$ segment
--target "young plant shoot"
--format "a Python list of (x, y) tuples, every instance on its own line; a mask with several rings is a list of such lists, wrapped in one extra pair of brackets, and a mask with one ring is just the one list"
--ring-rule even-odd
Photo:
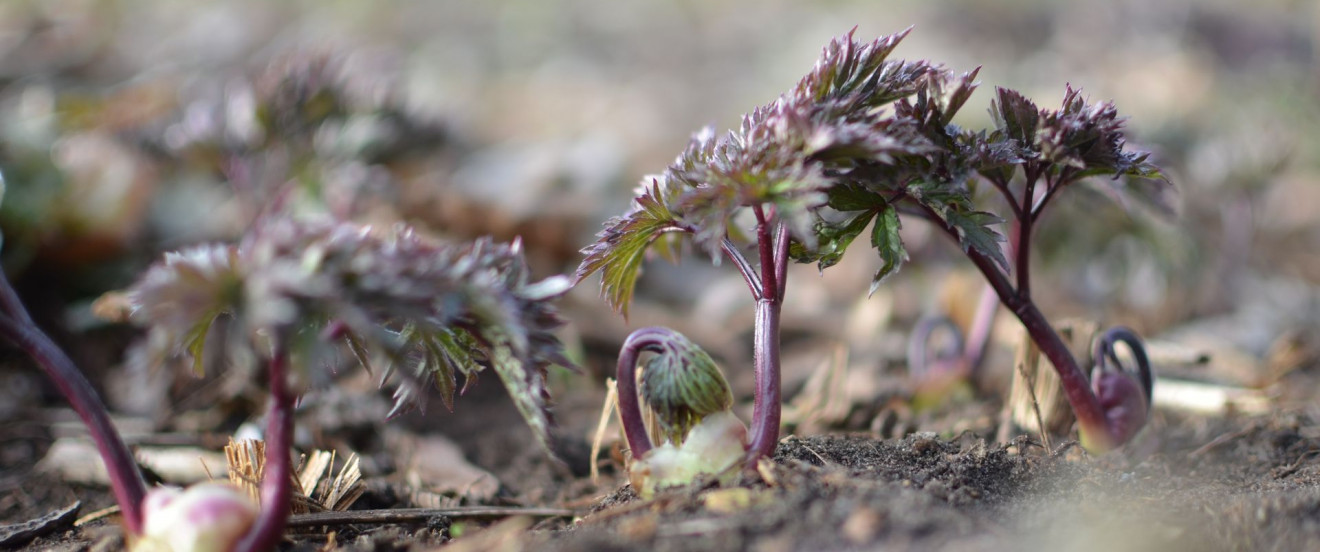
[[(1041, 110), (1017, 92), (1000, 88), (991, 106), (996, 128), (976, 131), (959, 128), (951, 120), (976, 89), (976, 70), (958, 76), (931, 62), (888, 59), (907, 31), (867, 43), (855, 41), (850, 33), (829, 43), (812, 70), (790, 92), (744, 116), (741, 127), (720, 137), (704, 129), (664, 173), (644, 179), (631, 212), (606, 222), (597, 242), (586, 248), (578, 279), (602, 272), (602, 296), (625, 316), (648, 249), (670, 256), (684, 240), (719, 261), (722, 256), (739, 270), (756, 305), (754, 340), (755, 395), (746, 466), (775, 451), (780, 415), (779, 317), (785, 294), (787, 261), (817, 263), (821, 271), (837, 263), (853, 240), (866, 231), (881, 264), (872, 279), (871, 292), (908, 259), (900, 234), (901, 215), (925, 219), (954, 240), (985, 277), (1001, 303), (1017, 316), (1058, 372), (1078, 419), (1083, 445), (1099, 452), (1124, 444), (1144, 423), (1149, 394), (1150, 378), (1119, 384), (1132, 376), (1120, 370), (1105, 370), (1093, 386), (1031, 298), (1028, 261), (1035, 222), (1059, 191), (1092, 176), (1106, 176), (1119, 191), (1162, 192), (1170, 185), (1144, 154), (1125, 151), (1121, 120), (1111, 104), (1090, 104), (1069, 86), (1061, 110)], [(641, 430), (641, 415), (629, 381), (637, 346), (631, 338), (620, 359), (620, 407), (633, 457), (642, 459), (652, 448)], [(1002, 252), (1001, 218), (973, 204), (974, 191), (986, 182), (1010, 205), (1018, 237), (1012, 261)], [(1140, 341), (1132, 334), (1122, 341), (1137, 350)], [(750, 244), (735, 240), (750, 235)]]
[(462, 374), (465, 388), (480, 371), (491, 367), (506, 385), (541, 446), (549, 450), (550, 427), (545, 382), (548, 365), (571, 366), (553, 330), (562, 323), (552, 303), (571, 286), (570, 278), (559, 276), (532, 282), (517, 242), (506, 246), (484, 239), (463, 248), (435, 243), (401, 226), (386, 231), (324, 219), (301, 220), (273, 216), (258, 223), (238, 246), (201, 246), (166, 255), (130, 289), (131, 319), (147, 328), (148, 350), (158, 360), (178, 355), (191, 356), (195, 371), (203, 370), (203, 349), (214, 324), (228, 324), (225, 357), (255, 359), (265, 366), (271, 398), (266, 428), (266, 456), (259, 511), (234, 502), (241, 493), (216, 489), (216, 485), (147, 493), (128, 449), (110, 425), (105, 408), (68, 358), (33, 325), (10, 286), (0, 278), (0, 334), (17, 344), (42, 366), (83, 418), (105, 461), (131, 539), (142, 550), (270, 550), (277, 544), (289, 513), (293, 406), (297, 383), (313, 380), (313, 369), (338, 366), (347, 357), (369, 368), (376, 364), (382, 383), (395, 386), (392, 416), (414, 407), (424, 407), (428, 382), (435, 382), (445, 406), (450, 408)]
[[(629, 470), (631, 484), (643, 498), (650, 498), (658, 488), (687, 483), (702, 475), (728, 474), (746, 455), (746, 427), (731, 412), (733, 398), (728, 384), (719, 368), (707, 353), (684, 336), (667, 328), (649, 327), (634, 331), (626, 340), (621, 351), (617, 368), (619, 403), (625, 434), (634, 458)], [(636, 384), (636, 369), (640, 353), (653, 353), (642, 374), (641, 392), (667, 440), (658, 447), (651, 442), (642, 419)]]

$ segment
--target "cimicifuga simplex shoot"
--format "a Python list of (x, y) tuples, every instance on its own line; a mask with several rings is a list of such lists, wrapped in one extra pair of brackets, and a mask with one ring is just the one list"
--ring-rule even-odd
[[(663, 173), (643, 179), (630, 212), (608, 221), (577, 271), (579, 279), (600, 272), (603, 297), (625, 316), (648, 251), (675, 258), (686, 244), (739, 270), (755, 303), (754, 356), (755, 394), (750, 432), (720, 431), (742, 449), (730, 466), (705, 466), (696, 472), (715, 473), (736, 465), (749, 467), (775, 450), (780, 430), (780, 316), (787, 289), (786, 266), (791, 261), (831, 268), (864, 231), (879, 265), (872, 279), (871, 292), (908, 259), (900, 231), (903, 220), (922, 219), (955, 242), (984, 276), (1002, 304), (1018, 318), (1057, 371), (1076, 415), (1082, 445), (1097, 453), (1122, 445), (1143, 427), (1149, 410), (1151, 379), (1144, 364), (1135, 375), (1116, 362), (1102, 363), (1094, 376), (1085, 374), (1032, 298), (1030, 271), (1031, 237), (1039, 219), (1060, 192), (1088, 179), (1139, 196), (1153, 197), (1171, 185), (1145, 154), (1126, 150), (1122, 119), (1111, 103), (1091, 103), (1074, 88), (1066, 88), (1061, 108), (1044, 110), (1013, 90), (998, 88), (989, 104), (995, 127), (983, 130), (963, 129), (951, 121), (977, 89), (977, 69), (958, 75), (933, 62), (891, 59), (891, 53), (909, 31), (866, 42), (856, 41), (852, 32), (829, 43), (811, 71), (784, 95), (744, 116), (740, 127), (720, 136), (708, 128), (696, 134), (685, 151)], [(673, 376), (644, 375), (697, 383), (641, 388), (642, 398), (656, 409), (670, 443), (695, 458), (725, 457), (688, 449), (698, 445), (727, 449), (729, 443), (680, 437), (673, 431), (700, 427), (710, 416), (728, 416), (727, 386), (709, 383), (708, 357), (686, 339), (661, 328), (645, 328), (626, 341), (618, 365), (621, 418), (638, 469), (649, 470), (647, 458), (658, 450), (644, 431), (633, 379), (640, 352), (684, 358), (646, 364), (644, 370), (678, 370)], [(992, 203), (996, 195), (1007, 205), (1007, 219), (976, 202)], [(1006, 232), (1014, 231), (1016, 247), (1006, 256), (1002, 243)], [(1137, 350), (1141, 345), (1134, 333), (1122, 332), (1122, 342)], [(665, 388), (689, 391), (655, 396)], [(975, 192), (989, 186), (987, 199)]]
[[(435, 385), (445, 406), (483, 370), (492, 369), (503, 382), (542, 447), (549, 451), (551, 421), (547, 407), (546, 374), (549, 365), (571, 366), (554, 331), (562, 322), (552, 303), (572, 286), (566, 275), (533, 280), (517, 243), (499, 244), (485, 238), (464, 246), (437, 243), (404, 226), (375, 228), (320, 217), (300, 218), (271, 214), (258, 221), (239, 244), (199, 246), (164, 255), (127, 293), (131, 319), (146, 328), (148, 353), (159, 361), (174, 356), (191, 357), (194, 370), (209, 369), (203, 359), (255, 359), (264, 366), (270, 399), (265, 436), (265, 460), (259, 505), (228, 484), (202, 484), (185, 489), (163, 488), (147, 490), (128, 448), (110, 423), (105, 407), (73, 363), (32, 321), (8, 282), (0, 276), (0, 334), (29, 354), (52, 379), (88, 427), (106, 464), (131, 545), (137, 551), (262, 551), (276, 548), (290, 511), (292, 463), (293, 404), (301, 383), (315, 380), (310, 371), (336, 368), (341, 364), (361, 364), (394, 389), (394, 415), (425, 405), (428, 386)], [(227, 325), (223, 342), (215, 355), (204, 350), (217, 325)]]

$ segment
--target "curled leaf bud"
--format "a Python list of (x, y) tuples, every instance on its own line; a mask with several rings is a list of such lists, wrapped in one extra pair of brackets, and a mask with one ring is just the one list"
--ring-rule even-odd
[(710, 414), (727, 411), (733, 402), (729, 386), (720, 369), (707, 353), (683, 335), (670, 331), (653, 349), (657, 354), (646, 363), (641, 385), (641, 395), (656, 414), (662, 429), (669, 440), (676, 445), (682, 444), (693, 427)]
[(1093, 388), (1107, 421), (1110, 433), (1116, 443), (1126, 443), (1143, 428), (1147, 420), (1148, 406), (1144, 393), (1134, 378), (1124, 372), (1105, 371), (1093, 383)]
[[(1129, 328), (1118, 326), (1107, 330), (1098, 337), (1093, 346), (1093, 358), (1092, 389), (1105, 416), (1104, 442), (1097, 441), (1097, 435), (1087, 435), (1101, 433), (1100, 428), (1081, 427), (1083, 445), (1092, 450), (1104, 450), (1131, 440), (1145, 425), (1152, 405), (1153, 378), (1148, 357), (1140, 337)], [(1118, 343), (1123, 343), (1128, 347), (1135, 365), (1129, 369), (1121, 362), (1115, 348)]]

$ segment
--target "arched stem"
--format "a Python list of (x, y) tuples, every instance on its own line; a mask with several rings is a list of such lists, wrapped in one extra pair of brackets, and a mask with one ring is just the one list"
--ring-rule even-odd
[(1093, 350), (1093, 367), (1092, 381), (1096, 380), (1099, 374), (1110, 368), (1110, 362), (1116, 370), (1125, 371), (1125, 367), (1118, 358), (1114, 346), (1119, 342), (1126, 344), (1132, 353), (1136, 365), (1134, 369), (1136, 378), (1142, 389), (1148, 409), (1152, 404), (1154, 379), (1149, 360), (1142, 339), (1134, 330), (1124, 326), (1117, 326), (1108, 329), (1095, 340)]
[(636, 369), (641, 352), (663, 353), (663, 343), (673, 331), (660, 327), (646, 327), (637, 330), (628, 336), (620, 351), (616, 372), (616, 382), (618, 393), (618, 406), (625, 436), (633, 458), (640, 458), (650, 451), (654, 446), (647, 433), (640, 405), (636, 382)]
[[(145, 485), (132, 454), (113, 425), (107, 410), (92, 386), (64, 352), (33, 324), (18, 321), (10, 314), (0, 314), (0, 335), (16, 345), (32, 358), (45, 372), (78, 415), (90, 434), (106, 467), (113, 492), (120, 507), (126, 528), (134, 535), (142, 532), (142, 502), (145, 495)], [(22, 307), (16, 302), (6, 302), (5, 308)], [(3, 282), (3, 287), (7, 288), (9, 283)]]
[[(954, 321), (947, 316), (936, 315), (924, 317), (917, 322), (909, 339), (907, 355), (909, 376), (917, 377), (947, 369), (956, 369), (948, 365), (959, 361), (967, 354), (962, 332)], [(931, 351), (930, 349), (934, 344), (935, 334), (943, 329), (952, 339), (950, 346), (943, 351)]]
[(5, 275), (0, 270), (0, 335), (15, 344), (33, 359), (54, 383), (85, 425), (105, 464), (111, 485), (128, 531), (140, 535), (142, 528), (141, 504), (146, 493), (146, 487), (132, 454), (113, 425), (108, 412), (96, 391), (63, 350), (37, 327)]

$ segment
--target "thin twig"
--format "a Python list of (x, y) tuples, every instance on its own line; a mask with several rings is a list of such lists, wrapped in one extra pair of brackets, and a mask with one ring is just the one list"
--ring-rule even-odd
[(121, 513), (120, 506), (116, 504), (89, 513), (75, 520), (73, 526), (79, 527), (95, 521), (113, 516)]
[(287, 527), (309, 527), (363, 524), (400, 524), (424, 522), (432, 518), (441, 516), (453, 518), (491, 518), (520, 516), (543, 517), (570, 517), (575, 515), (574, 510), (558, 508), (476, 506), (475, 507), (384, 509), (378, 510), (332, 511), (293, 515), (289, 517)]
[(1301, 467), (1302, 463), (1320, 453), (1320, 450), (1308, 450), (1298, 457), (1296, 461), (1277, 472), (1272, 474), (1274, 479), (1282, 479), (1291, 475), (1297, 471)]
[(1222, 434), (1213, 439), (1209, 442), (1196, 449), (1188, 454), (1188, 458), (1196, 458), (1224, 445), (1231, 441), (1242, 437), (1258, 429), (1257, 424), (1253, 424), (1248, 427), (1240, 430)]

